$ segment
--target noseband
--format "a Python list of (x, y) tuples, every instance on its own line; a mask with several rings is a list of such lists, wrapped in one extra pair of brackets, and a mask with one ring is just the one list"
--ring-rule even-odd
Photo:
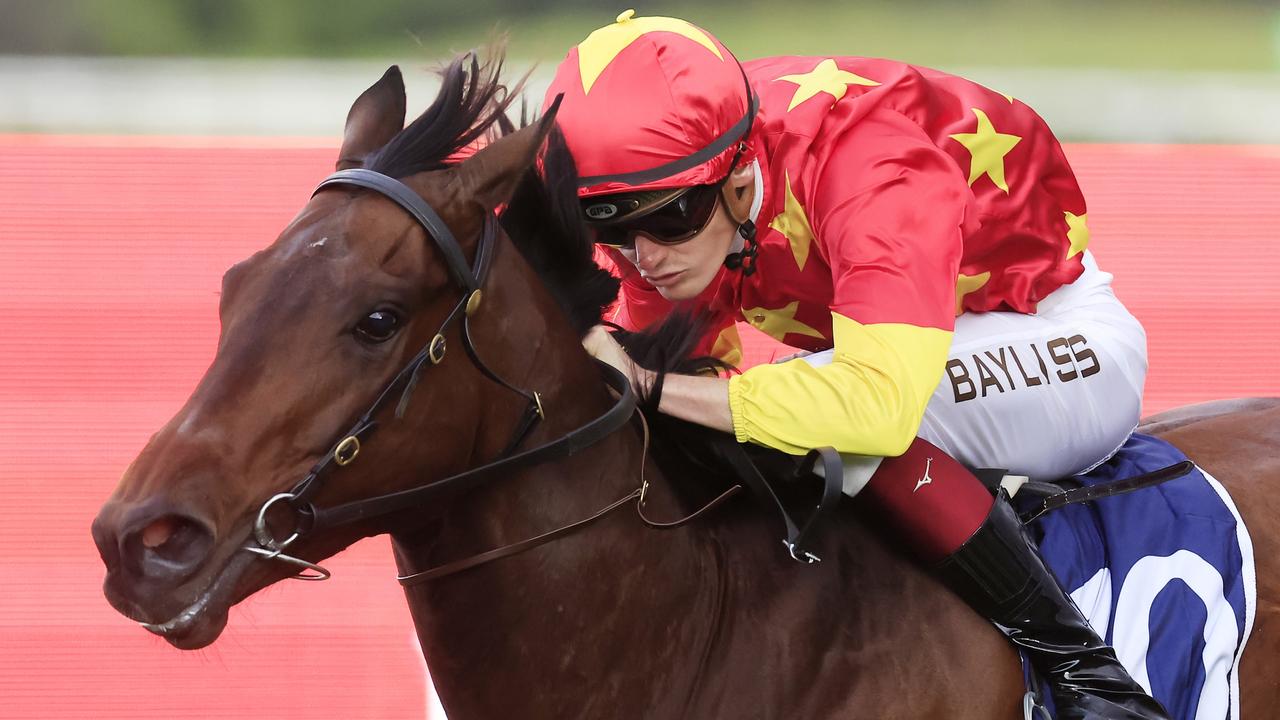
[[(366, 169), (349, 169), (336, 172), (320, 183), (313, 194), (330, 187), (345, 186), (371, 190), (395, 202), (417, 221), (443, 254), (453, 281), (464, 293), (431, 339), (383, 389), (371, 406), (291, 490), (274, 496), (261, 506), (254, 525), (252, 541), (241, 549), (298, 567), (297, 579), (322, 580), (330, 576), (329, 571), (311, 562), (283, 553), (292, 543), (315, 532), (397, 512), (471, 489), (499, 471), (506, 473), (546, 461), (565, 458), (593, 444), (624, 426), (636, 410), (636, 399), (628, 379), (611, 366), (600, 364), (606, 380), (619, 396), (608, 412), (548, 443), (512, 455), (545, 414), (540, 393), (510, 385), (484, 363), (473, 344), (469, 321), (482, 303), (482, 290), (492, 258), (498, 222), (493, 213), (486, 213), (473, 267), (468, 265), (461, 247), (438, 213), (411, 188), (394, 178)], [(493, 461), (461, 473), (413, 488), (327, 508), (316, 508), (311, 501), (335, 466), (344, 467), (353, 463), (380, 423), (374, 417), (398, 394), (395, 419), (402, 418), (423, 370), (443, 362), (447, 348), (445, 334), (460, 320), (462, 344), (473, 364), (488, 378), (526, 399), (527, 407), (504, 451)], [(279, 540), (268, 526), (267, 512), (276, 504), (284, 504), (294, 512), (295, 524), (289, 536)], [(634, 498), (643, 499), (643, 487), (605, 510), (611, 510)], [(604, 512), (560, 531), (570, 530), (602, 516)]]

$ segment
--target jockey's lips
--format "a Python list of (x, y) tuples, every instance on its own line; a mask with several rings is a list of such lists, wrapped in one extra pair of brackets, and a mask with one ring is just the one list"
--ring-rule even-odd
[(633, 192), (586, 198), (582, 200), (583, 213), (596, 243), (616, 248), (629, 250), (634, 248), (636, 234), (643, 234), (660, 244), (673, 245), (689, 241), (705, 229), (713, 216), (725, 180), (716, 183), (669, 190)]
[(644, 280), (654, 287), (658, 288), (665, 287), (675, 284), (683, 274), (683, 270), (672, 272), (660, 275), (645, 275), (642, 271), (641, 275)]

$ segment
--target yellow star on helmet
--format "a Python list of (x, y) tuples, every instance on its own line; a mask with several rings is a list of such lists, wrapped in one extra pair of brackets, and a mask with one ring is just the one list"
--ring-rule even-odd
[(617, 17), (616, 23), (596, 30), (578, 45), (578, 59), (584, 94), (589, 93), (597, 78), (618, 55), (635, 41), (647, 33), (661, 31), (674, 33), (690, 39), (705, 47), (723, 61), (723, 55), (710, 36), (700, 29), (684, 20), (666, 17), (651, 17), (635, 18), (635, 10), (626, 10)]
[(878, 86), (880, 83), (838, 68), (833, 59), (824, 59), (809, 73), (781, 76), (774, 80), (795, 83), (797, 87), (788, 108), (788, 112), (807, 100), (821, 93), (831, 94), (833, 104), (845, 95), (850, 84), (865, 86)]
[(963, 145), (971, 153), (971, 165), (968, 183), (971, 187), (982, 175), (987, 175), (997, 187), (1008, 193), (1009, 189), (1005, 177), (1004, 157), (1020, 142), (1021, 137), (997, 132), (987, 115), (979, 108), (971, 108), (977, 118), (977, 132), (950, 135), (950, 137)]
[(784, 209), (770, 223), (770, 227), (777, 230), (787, 238), (798, 267), (801, 271), (805, 266), (814, 234), (804, 209), (795, 197), (789, 182), (789, 170), (784, 175)]
[(1070, 244), (1066, 258), (1069, 259), (1085, 250), (1090, 240), (1090, 232), (1087, 226), (1087, 214), (1076, 215), (1068, 211), (1065, 216), (1069, 229), (1067, 235)]
[(753, 326), (770, 336), (780, 341), (784, 341), (785, 336), (790, 333), (798, 334), (818, 338), (824, 338), (821, 332), (794, 319), (798, 309), (799, 301), (794, 301), (780, 308), (774, 309), (759, 307), (749, 309), (743, 308), (742, 312), (745, 319)]

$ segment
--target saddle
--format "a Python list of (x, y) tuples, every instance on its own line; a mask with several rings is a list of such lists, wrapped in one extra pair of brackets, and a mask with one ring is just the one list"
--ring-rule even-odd
[[(822, 559), (812, 552), (813, 541), (821, 532), (839, 504), (844, 476), (842, 458), (832, 447), (815, 448), (791, 467), (779, 466), (773, 454), (753, 454), (731, 438), (726, 438), (719, 448), (723, 456), (732, 466), (740, 484), (746, 487), (761, 505), (777, 517), (784, 530), (783, 544), (792, 559), (805, 564), (818, 562)], [(1195, 468), (1191, 461), (1182, 461), (1150, 472), (1101, 484), (1085, 485), (1071, 476), (1050, 482), (1030, 481), (1024, 476), (1009, 475), (1006, 469), (990, 468), (970, 469), (993, 494), (1003, 491), (1010, 496), (1025, 526), (1051, 512), (1068, 506), (1129, 493), (1183, 477)], [(804, 517), (799, 515), (783, 499), (796, 493), (781, 485), (799, 485), (820, 483), (821, 491), (817, 501)], [(767, 480), (758, 463), (772, 465)]]

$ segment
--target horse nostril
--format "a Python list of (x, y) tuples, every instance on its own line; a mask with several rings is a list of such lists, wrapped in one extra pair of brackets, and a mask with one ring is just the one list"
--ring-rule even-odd
[(144, 547), (152, 549), (162, 546), (170, 539), (179, 526), (173, 518), (165, 517), (150, 524), (143, 530), (142, 539)]
[(152, 521), (140, 529), (129, 534), (122, 543), (122, 553), (131, 570), (149, 578), (167, 580), (181, 580), (200, 567), (213, 544), (213, 535), (204, 525), (192, 519), (176, 515), (166, 515)]

